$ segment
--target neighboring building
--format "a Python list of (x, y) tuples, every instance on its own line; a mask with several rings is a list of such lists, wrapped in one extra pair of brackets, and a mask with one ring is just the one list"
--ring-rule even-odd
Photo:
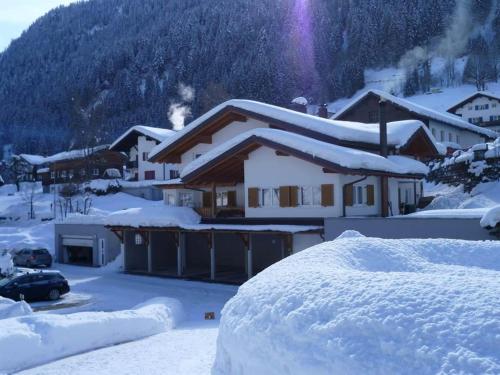
[(436, 140), (446, 146), (449, 150), (464, 149), (476, 144), (484, 142), (496, 138), (496, 132), (473, 124), (455, 115), (449, 113), (436, 111), (429, 108), (418, 105), (409, 101), (378, 90), (369, 90), (361, 95), (335, 114), (334, 119), (338, 120), (377, 123), (379, 120), (379, 103), (382, 99), (387, 103), (386, 116), (386, 121), (395, 121), (411, 119), (422, 121), (431, 131)]
[(456, 115), (473, 124), (500, 132), (500, 96), (495, 95), (487, 92), (477, 92), (462, 100), (448, 109), (448, 112)]
[(150, 151), (164, 140), (174, 135), (175, 131), (167, 129), (143, 126), (139, 125), (130, 128), (111, 144), (110, 150), (127, 154), (126, 173), (130, 182), (124, 183), (121, 189), (125, 192), (151, 200), (162, 200), (162, 190), (153, 185), (162, 181), (173, 179), (178, 177), (178, 167), (173, 164), (167, 164), (153, 163), (148, 160)]
[(128, 159), (126, 165), (128, 173), (133, 179), (138, 181), (151, 180), (158, 180), (163, 181), (178, 177), (178, 168), (174, 165), (153, 163), (148, 160), (150, 151), (161, 142), (175, 134), (175, 131), (168, 129), (150, 127), (138, 125), (130, 128), (111, 144), (110, 150), (114, 151), (123, 152), (127, 155)]
[(101, 145), (89, 149), (85, 149), (68, 151), (45, 157), (44, 156), (23, 154), (18, 156), (28, 165), (32, 167), (28, 170), (26, 178), (32, 181), (41, 179), (44, 191), (48, 191), (50, 186), (55, 185), (71, 183), (79, 183), (93, 179), (98, 179), (117, 178), (117, 173), (120, 174), (125, 163), (125, 155), (119, 152), (109, 150), (107, 145)]
[(9, 161), (10, 161), (14, 154), (13, 149), (13, 145), (11, 144), (6, 144), (2, 146), (2, 161), (8, 162)]
[[(231, 100), (220, 105), (194, 121), (153, 149), (150, 154), (150, 161), (160, 163), (176, 163), (180, 169), (180, 178), (163, 183), (165, 204), (164, 213), (124, 212), (120, 217), (115, 215), (109, 226), (121, 238), (124, 248), (126, 271), (153, 274), (197, 278), (227, 282), (241, 282), (286, 256), (323, 241), (324, 219), (328, 217), (367, 217), (390, 216), (413, 211), (422, 193), (422, 180), (428, 168), (418, 160), (437, 156), (443, 151), (422, 122), (413, 120), (387, 123), (387, 130), (381, 146), (380, 125), (335, 121), (253, 101)], [(179, 208), (194, 209), (200, 216), (202, 221), (181, 222), (186, 213), (172, 219)]]
[(80, 224), (76, 225), (72, 224), (55, 223), (55, 257), (58, 263), (91, 266), (103, 266), (112, 261), (120, 254), (120, 242), (116, 236), (102, 225), (96, 224)]

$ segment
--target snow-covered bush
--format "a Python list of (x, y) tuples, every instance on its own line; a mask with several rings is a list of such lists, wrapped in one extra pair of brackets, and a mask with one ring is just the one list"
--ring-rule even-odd
[(32, 314), (32, 310), (29, 304), (24, 301), (19, 301), (17, 302), (6, 298), (0, 297), (0, 320), (10, 318), (28, 315)]
[(101, 196), (110, 194), (114, 194), (121, 191), (121, 183), (117, 180), (108, 180), (101, 179), (97, 180), (93, 180), (86, 184), (84, 190), (85, 192), (94, 194), (98, 196)]
[(351, 236), (306, 249), (271, 266), (244, 284), (223, 309), (213, 374), (375, 374), (500, 373), (500, 243), (496, 241), (479, 242), (436, 239), (407, 239), (389, 240)]
[(9, 251), (7, 250), (0, 250), (0, 278), (4, 276), (9, 275), (13, 272), (14, 268), (12, 257)]

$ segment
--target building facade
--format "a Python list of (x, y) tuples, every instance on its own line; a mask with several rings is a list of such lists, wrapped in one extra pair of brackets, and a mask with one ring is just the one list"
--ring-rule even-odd
[(463, 118), (464, 120), (476, 125), (500, 132), (500, 96), (485, 92), (476, 92), (449, 108), (447, 111)]

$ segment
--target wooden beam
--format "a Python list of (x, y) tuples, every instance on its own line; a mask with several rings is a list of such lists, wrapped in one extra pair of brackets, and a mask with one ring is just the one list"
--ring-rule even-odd
[(338, 173), (332, 170), (327, 168), (323, 168), (323, 173), (330, 174), (331, 174)]
[(210, 135), (200, 135), (195, 139), (197, 139), (199, 143), (206, 144), (212, 144), (212, 136)]
[(278, 150), (274, 152), (276, 153), (275, 154), (278, 156), (290, 156), (289, 154)]

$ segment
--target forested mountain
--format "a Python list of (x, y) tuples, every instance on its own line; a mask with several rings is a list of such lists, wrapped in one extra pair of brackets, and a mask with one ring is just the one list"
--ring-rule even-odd
[[(306, 95), (318, 103), (349, 95), (363, 86), (363, 69), (400, 64), (404, 55), (412, 80), (407, 90), (412, 91), (425, 87), (425, 66), (429, 52), (437, 47), (451, 58), (458, 54), (494, 55), (499, 42), (494, 31), (500, 26), (495, 0), (375, 0), (91, 0), (53, 10), (36, 22), (0, 56), (0, 127), (3, 143), (14, 141), (17, 151), (45, 153), (84, 145), (97, 137), (98, 142), (108, 141), (129, 126), (137, 124), (165, 127), (182, 122), (185, 116), (196, 116), (229, 97), (250, 98), (283, 105), (298, 95)], [(444, 50), (443, 41), (451, 38), (462, 8), (468, 9), (468, 26), (465, 45), (458, 51)], [(489, 33), (475, 31), (474, 24), (489, 24)], [(425, 49), (426, 54), (414, 58), (411, 52)], [(496, 63), (488, 66), (488, 71), (493, 71)]]

